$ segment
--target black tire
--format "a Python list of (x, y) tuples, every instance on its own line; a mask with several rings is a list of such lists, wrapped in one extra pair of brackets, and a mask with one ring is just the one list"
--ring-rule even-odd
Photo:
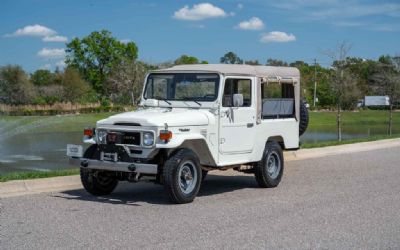
[(113, 177), (110, 173), (99, 171), (92, 172), (91, 170), (82, 168), (81, 167), (80, 172), (81, 181), (86, 191), (93, 195), (97, 196), (102, 195), (107, 195), (111, 193), (116, 187), (118, 184), (118, 180)]
[[(272, 188), (278, 186), (281, 180), (283, 174), (284, 166), (284, 161), (282, 149), (278, 143), (274, 141), (270, 141), (272, 142), (267, 142), (265, 148), (263, 156), (260, 162), (256, 163), (255, 169), (255, 176), (256, 180), (260, 187), (267, 188)], [(272, 173), (268, 171), (269, 168), (267, 163), (272, 163), (272, 161), (277, 164), (276, 169), (272, 167), (270, 168), (277, 170)]]
[[(87, 192), (91, 194), (96, 196), (109, 194), (115, 189), (118, 184), (118, 180), (113, 177), (109, 172), (93, 171), (88, 169), (82, 168), (80, 170), (80, 176), (82, 184)], [(95, 153), (97, 149), (97, 145), (92, 145), (86, 150), (84, 154), (84, 158), (93, 159)]]
[(309, 121), (309, 117), (308, 110), (306, 106), (306, 102), (304, 101), (300, 101), (300, 113), (299, 130), (299, 136), (303, 135), (307, 129)]
[(174, 154), (165, 162), (163, 170), (164, 186), (172, 202), (179, 204), (189, 203), (193, 201), (197, 195), (201, 186), (202, 174), (198, 158), (191, 150), (187, 149), (180, 149)]
[(208, 174), (208, 171), (206, 170), (202, 170), (202, 181), (204, 181)]

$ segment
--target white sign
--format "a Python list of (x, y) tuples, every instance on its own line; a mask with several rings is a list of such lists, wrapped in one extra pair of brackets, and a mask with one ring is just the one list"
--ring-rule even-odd
[(81, 145), (67, 144), (67, 156), (72, 157), (82, 157), (83, 155), (83, 147)]

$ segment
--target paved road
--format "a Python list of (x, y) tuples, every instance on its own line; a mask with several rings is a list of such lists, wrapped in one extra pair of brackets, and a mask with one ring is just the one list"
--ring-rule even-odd
[(263, 189), (257, 188), (254, 178), (248, 175), (230, 176), (209, 176), (204, 183), (200, 194), (194, 203), (185, 205), (170, 205), (161, 187), (151, 184), (121, 185), (113, 195), (97, 198), (90, 196), (81, 190), (0, 199), (0, 249), (73, 249), (80, 248), (119, 249), (123, 248), (148, 249), (182, 248), (267, 249), (275, 248), (306, 249), (322, 248), (327, 249), (400, 249), (400, 147), (387, 149), (292, 162), (287, 163), (284, 178), (279, 187), (275, 189)]

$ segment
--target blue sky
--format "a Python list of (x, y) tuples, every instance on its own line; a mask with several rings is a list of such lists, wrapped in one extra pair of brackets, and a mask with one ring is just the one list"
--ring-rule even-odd
[(372, 1), (352, 0), (273, 0), (259, 1), (251, 0), (237, 1), (233, 0), (217, 1), (153, 1), (69, 0), (52, 1), (48, 0), (2, 0), (0, 11), (0, 65), (11, 64), (19, 64), (31, 72), (40, 68), (54, 69), (56, 65), (63, 66), (65, 42), (74, 37), (82, 37), (95, 30), (108, 29), (117, 39), (134, 41), (139, 46), (139, 58), (150, 63), (157, 63), (175, 59), (183, 54), (189, 54), (216, 64), (222, 55), (231, 50), (246, 60), (257, 59), (264, 64), (269, 57), (289, 61), (301, 60), (311, 63), (315, 57), (326, 67), (330, 59), (323, 53), (334, 48), (342, 41), (346, 41), (352, 45), (350, 56), (375, 59), (383, 54), (400, 55), (400, 2), (391, 0)]

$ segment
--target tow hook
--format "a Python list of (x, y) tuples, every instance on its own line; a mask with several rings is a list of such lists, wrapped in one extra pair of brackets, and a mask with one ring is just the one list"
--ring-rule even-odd
[(129, 170), (133, 172), (136, 170), (136, 166), (134, 164), (130, 164), (128, 167), (128, 171)]
[(81, 166), (85, 168), (88, 167), (89, 164), (87, 160), (84, 160), (81, 162)]

